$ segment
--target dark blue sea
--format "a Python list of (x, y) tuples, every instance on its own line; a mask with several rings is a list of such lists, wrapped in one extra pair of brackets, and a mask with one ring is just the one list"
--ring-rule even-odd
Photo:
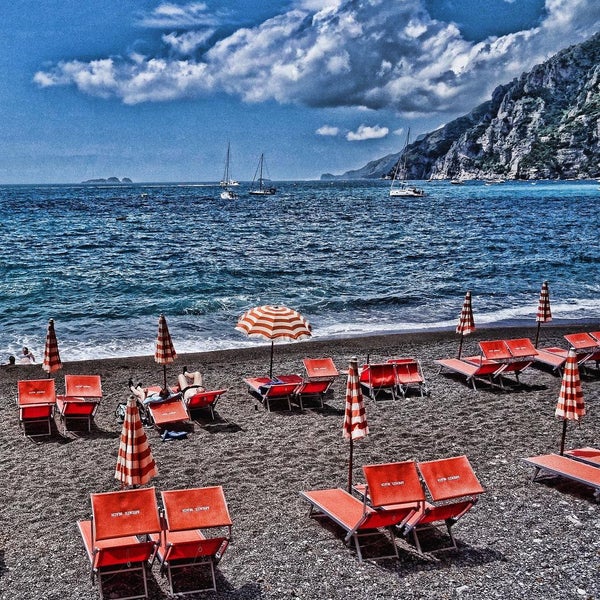
[(54, 319), (62, 360), (153, 354), (159, 313), (165, 313), (177, 353), (257, 345), (233, 328), (240, 314), (257, 304), (285, 304), (301, 312), (312, 324), (314, 338), (381, 332), (454, 328), (467, 289), (472, 291), (476, 325), (525, 324), (533, 326), (541, 282), (548, 279), (555, 322), (600, 320), (600, 191), (598, 182), (554, 182), (452, 185), (446, 182), (426, 182), (426, 198), (388, 198), (389, 183), (377, 182), (281, 182), (277, 196), (260, 198), (244, 195), (235, 201), (221, 201), (218, 186), (205, 184), (67, 185), (0, 186), (0, 361), (26, 344), (41, 359), (48, 318)]

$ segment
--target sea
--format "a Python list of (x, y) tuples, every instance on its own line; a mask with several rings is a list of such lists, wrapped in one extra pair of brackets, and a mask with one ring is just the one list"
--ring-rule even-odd
[(62, 361), (154, 354), (159, 314), (164, 313), (177, 353), (245, 347), (267, 342), (249, 338), (234, 328), (239, 317), (246, 309), (263, 304), (286, 305), (298, 311), (312, 324), (313, 339), (336, 338), (362, 334), (454, 329), (467, 290), (472, 291), (475, 326), (534, 325), (541, 282), (548, 280), (554, 323), (586, 323), (600, 320), (600, 184), (596, 181), (483, 183), (424, 182), (425, 198), (389, 198), (389, 181), (302, 181), (277, 182), (278, 194), (260, 198), (246, 194), (249, 186), (241, 184), (237, 201), (221, 201), (217, 184), (0, 185), (0, 363), (26, 344), (41, 361), (48, 320), (53, 318)]

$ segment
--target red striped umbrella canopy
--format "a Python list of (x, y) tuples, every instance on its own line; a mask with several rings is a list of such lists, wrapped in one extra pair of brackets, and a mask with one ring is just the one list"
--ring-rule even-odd
[(45, 345), (44, 357), (42, 365), (43, 370), (49, 373), (56, 371), (62, 368), (62, 364), (59, 353), (58, 345), (55, 332), (53, 319), (49, 319)]
[(585, 414), (585, 408), (577, 360), (577, 355), (574, 349), (571, 349), (568, 354), (564, 369), (560, 392), (555, 412), (555, 416), (563, 420), (563, 428), (560, 453), (563, 455), (566, 432), (567, 421), (579, 421)]
[(158, 334), (156, 344), (155, 357), (155, 362), (163, 365), (164, 379), (164, 388), (167, 389), (166, 376), (166, 365), (172, 363), (177, 356), (168, 328), (165, 316), (162, 313), (159, 317), (158, 330)]
[(350, 441), (350, 453), (348, 477), (348, 492), (351, 493), (352, 484), (353, 452), (353, 441), (357, 439), (361, 439), (367, 436), (369, 432), (367, 420), (359, 378), (357, 359), (354, 356), (350, 361), (346, 391), (345, 412), (343, 426), (343, 436)]
[(552, 320), (549, 292), (548, 282), (544, 281), (541, 288), (538, 305), (537, 313), (536, 317), (536, 321), (540, 323), (544, 323), (548, 322)]
[(471, 292), (467, 290), (458, 323), (455, 332), (461, 335), (458, 353), (458, 357), (460, 358), (462, 349), (463, 337), (475, 331), (475, 325), (472, 307)]
[(271, 353), (270, 376), (272, 378), (273, 348), (274, 339), (300, 340), (311, 336), (311, 327), (308, 321), (298, 312), (285, 306), (264, 305), (247, 310), (238, 320), (235, 329), (243, 332), (250, 336), (256, 336), (271, 340)]
[(120, 443), (115, 474), (115, 478), (121, 482), (121, 487), (143, 485), (149, 482), (158, 472), (157, 468), (150, 449), (147, 438), (143, 428), (135, 397), (131, 396), (128, 401), (120, 439)]

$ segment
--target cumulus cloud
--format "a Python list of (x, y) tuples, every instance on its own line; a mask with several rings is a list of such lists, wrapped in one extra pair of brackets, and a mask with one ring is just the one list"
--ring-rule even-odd
[[(386, 1), (382, 0), (298, 0), (291, 9), (252, 28), (240, 28), (222, 39), (200, 41), (207, 26), (215, 26), (219, 20), (204, 3), (196, 2), (185, 5), (163, 3), (141, 20), (146, 26), (173, 28), (162, 37), (164, 43), (187, 59), (153, 57), (109, 57), (89, 62), (66, 60), (35, 75), (34, 82), (43, 87), (72, 84), (83, 92), (103, 97), (116, 97), (129, 104), (224, 92), (248, 102), (274, 101), (316, 107), (348, 107), (373, 110), (390, 109), (414, 116), (423, 114), (460, 112), (487, 98), (497, 84), (507, 82), (569, 44), (577, 43), (594, 34), (600, 21), (600, 3), (595, 0), (546, 0), (544, 16), (537, 27), (478, 42), (465, 41), (456, 25), (433, 19), (426, 10), (425, 0)], [(201, 30), (198, 37), (182, 37), (181, 28)]]
[(210, 38), (214, 35), (215, 29), (206, 29), (202, 31), (189, 31), (179, 34), (172, 32), (162, 36), (162, 41), (179, 55), (187, 56), (191, 56), (200, 48), (205, 46)]
[(339, 128), (334, 126), (326, 125), (324, 125), (317, 129), (315, 133), (318, 135), (323, 136), (337, 136), (339, 133)]
[(387, 136), (390, 130), (386, 127), (382, 127), (378, 125), (374, 126), (368, 126), (361, 124), (354, 133), (351, 131), (347, 133), (346, 138), (349, 141), (361, 141), (373, 139), (379, 139)]

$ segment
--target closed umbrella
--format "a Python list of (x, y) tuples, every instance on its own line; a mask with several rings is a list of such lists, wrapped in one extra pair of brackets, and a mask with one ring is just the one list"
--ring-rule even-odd
[(469, 334), (475, 331), (475, 327), (473, 313), (472, 309), (471, 292), (467, 290), (462, 308), (458, 324), (456, 328), (456, 333), (460, 334), (460, 339), (458, 353), (458, 358), (460, 358), (462, 350), (463, 340), (464, 336)]
[(271, 347), (269, 377), (272, 378), (273, 362), (273, 347), (275, 339), (299, 340), (311, 336), (311, 327), (307, 320), (298, 312), (285, 306), (264, 305), (247, 310), (238, 320), (235, 329), (243, 332), (250, 336), (256, 336), (271, 340)]
[(552, 320), (549, 292), (548, 282), (544, 280), (540, 293), (536, 318), (537, 324), (537, 328), (535, 340), (535, 346), (537, 349), (541, 324)]
[(128, 400), (121, 435), (115, 474), (115, 478), (121, 482), (121, 487), (143, 485), (149, 482), (158, 472), (141, 420), (135, 397), (131, 396)]
[(567, 421), (579, 421), (585, 414), (585, 407), (581, 385), (576, 353), (574, 349), (570, 349), (566, 361), (558, 400), (555, 413), (555, 416), (563, 420), (560, 454), (564, 454), (565, 439), (566, 435)]
[(349, 456), (348, 483), (348, 493), (351, 493), (352, 485), (353, 457), (353, 444), (354, 440), (361, 439), (367, 436), (369, 432), (362, 392), (359, 379), (357, 358), (353, 357), (350, 362), (348, 372), (348, 377), (346, 391), (345, 412), (343, 426), (343, 437), (349, 440), (350, 447)]
[(53, 319), (49, 319), (45, 344), (44, 357), (42, 365), (43, 370), (49, 373), (51, 373), (61, 369), (63, 365), (62, 364), (59, 353), (58, 345), (55, 332)]
[(162, 313), (159, 318), (158, 331), (155, 354), (155, 362), (163, 365), (164, 383), (163, 389), (167, 390), (167, 384), (166, 365), (172, 363), (177, 356), (168, 328), (165, 316)]

